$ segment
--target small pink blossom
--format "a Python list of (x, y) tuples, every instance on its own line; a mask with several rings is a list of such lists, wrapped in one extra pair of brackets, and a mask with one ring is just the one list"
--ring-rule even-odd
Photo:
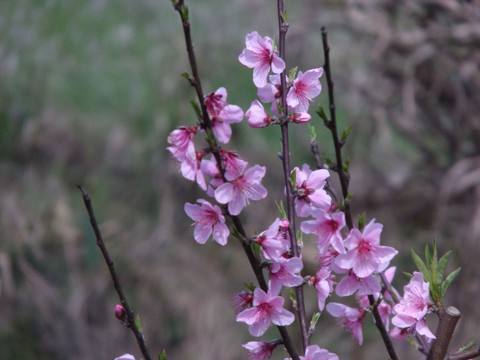
[(221, 245), (226, 245), (229, 234), (229, 230), (225, 223), (225, 219), (220, 208), (216, 205), (213, 205), (207, 201), (202, 199), (196, 201), (202, 205), (186, 203), (184, 209), (188, 216), (195, 221), (192, 225), (195, 225), (194, 234), (194, 238), (199, 243), (204, 245), (211, 235), (215, 241)]
[(274, 103), (280, 99), (281, 95), (281, 86), (280, 75), (270, 75), (269, 78), (270, 82), (267, 83), (264, 87), (258, 88), (257, 95), (260, 100), (265, 103)]
[(358, 295), (372, 295), (381, 291), (381, 287), (380, 283), (378, 279), (375, 275), (371, 275), (364, 278), (359, 278), (351, 269), (347, 276), (346, 276), (340, 280), (336, 287), (336, 291), (337, 295), (342, 297), (349, 296), (353, 294), (358, 290)]
[(339, 326), (346, 328), (357, 340), (359, 345), (362, 345), (363, 341), (363, 337), (362, 328), (366, 314), (365, 310), (350, 307), (339, 303), (335, 303), (331, 302), (326, 307), (327, 311), (333, 316), (337, 318), (337, 322)]
[(301, 231), (307, 234), (312, 233), (317, 234), (317, 247), (320, 254), (324, 253), (331, 246), (339, 253), (345, 253), (345, 250), (342, 236), (340, 231), (345, 227), (345, 216), (343, 212), (330, 213), (322, 209), (313, 209), (311, 213), (315, 220), (308, 220), (301, 223)]
[(283, 72), (285, 68), (285, 63), (279, 56), (275, 54), (274, 48), (272, 40), (268, 37), (261, 38), (258, 33), (255, 31), (247, 35), (245, 43), (246, 47), (239, 56), (238, 58), (241, 63), (249, 68), (253, 68), (253, 80), (256, 87), (260, 88), (265, 86), (267, 82), (267, 78), (271, 68), (273, 73), (279, 74)]
[(204, 174), (201, 170), (201, 161), (203, 157), (204, 153), (203, 151), (195, 151), (192, 153), (187, 153), (185, 159), (181, 161), (180, 169), (183, 176), (187, 179), (192, 181), (196, 181), (202, 190), (207, 190), (207, 186), (205, 180)]
[(296, 166), (293, 171), (296, 171), (296, 178), (295, 201), (297, 216), (304, 217), (310, 215), (311, 209), (310, 205), (319, 208), (328, 209), (331, 203), (331, 199), (324, 189), (326, 183), (326, 179), (330, 176), (328, 170), (322, 169), (316, 170), (309, 173), (301, 170)]
[(253, 294), (250, 292), (246, 291), (242, 291), (242, 292), (236, 294), (232, 297), (231, 302), (232, 302), (235, 313), (238, 314), (252, 305), (253, 299)]
[(410, 332), (414, 332), (425, 336), (429, 339), (436, 339), (435, 335), (429, 330), (424, 320), (432, 305), (432, 301), (430, 297), (429, 287), (429, 283), (424, 281), (423, 275), (419, 272), (414, 272), (414, 276), (404, 288), (404, 296), (399, 303), (394, 306), (393, 310), (395, 315), (392, 319), (392, 324), (400, 328), (408, 328)]
[(195, 149), (193, 139), (198, 129), (198, 128), (193, 126), (189, 127), (185, 126), (181, 126), (175, 130), (170, 133), (167, 140), (172, 146), (168, 147), (167, 148), (178, 161), (182, 161), (186, 159), (189, 154), (195, 153)]
[(249, 327), (250, 334), (257, 337), (263, 335), (272, 323), (279, 326), (286, 326), (292, 324), (295, 318), (294, 314), (283, 308), (284, 298), (280, 296), (273, 295), (270, 291), (266, 294), (261, 288), (256, 288), (254, 292), (253, 307), (246, 309), (237, 315), (237, 322), (245, 322)]
[(251, 341), (241, 346), (248, 350), (248, 359), (253, 360), (264, 360), (269, 359), (272, 355), (273, 351), (278, 344), (279, 343), (274, 341), (272, 342), (255, 341)]
[(133, 355), (129, 354), (125, 354), (121, 356), (114, 359), (115, 360), (135, 360), (135, 357)]
[[(307, 347), (305, 352), (305, 356), (298, 357), (302, 360), (337, 360), (339, 359), (337, 355), (333, 353), (330, 353), (328, 350), (320, 348), (318, 345), (311, 345)], [(284, 360), (293, 360), (290, 358), (286, 359)]]
[(257, 100), (253, 100), (250, 107), (245, 114), (248, 124), (253, 128), (262, 128), (268, 126), (273, 120), (267, 113), (264, 109), (263, 105)]
[(223, 143), (228, 143), (230, 140), (232, 132), (230, 124), (242, 121), (244, 115), (242, 109), (235, 105), (231, 105), (226, 103), (227, 95), (226, 88), (222, 87), (213, 93), (208, 94), (205, 98), (205, 102), (212, 124), (212, 130), (219, 141)]
[(329, 297), (333, 290), (333, 276), (331, 273), (331, 271), (326, 268), (320, 268), (315, 275), (310, 278), (309, 284), (313, 284), (315, 288), (317, 293), (318, 305), (319, 310), (323, 311), (325, 304), (326, 299)]
[(382, 225), (373, 220), (367, 224), (362, 233), (357, 229), (352, 229), (349, 234), (344, 243), (348, 250), (346, 254), (339, 254), (335, 260), (335, 264), (341, 268), (347, 270), (352, 269), (356, 276), (360, 278), (365, 278), (376, 272), (381, 272), (387, 267), (390, 261), (398, 252), (394, 248), (380, 245), (380, 237), (382, 229)]
[(270, 226), (268, 229), (260, 233), (255, 240), (258, 245), (260, 245), (263, 255), (266, 259), (275, 261), (281, 258), (285, 253), (289, 251), (290, 245), (290, 240), (287, 238), (288, 236), (287, 228), (281, 227), (282, 223), (285, 226), (284, 219), (281, 220), (277, 218)]
[(287, 95), (287, 104), (292, 111), (299, 112), (307, 112), (309, 107), (309, 102), (321, 93), (321, 85), (319, 79), (323, 73), (323, 68), (316, 68), (303, 73), (300, 70)]
[(311, 120), (311, 116), (306, 112), (296, 112), (292, 114), (291, 114), (289, 118), (290, 121), (294, 123), (300, 123), (298, 124), (305, 123)]
[(272, 294), (279, 294), (282, 286), (288, 287), (292, 287), (299, 286), (303, 281), (303, 277), (297, 274), (302, 270), (303, 266), (302, 260), (298, 257), (293, 257), (288, 259), (284, 258), (280, 258), (274, 261), (268, 265), (269, 275), (270, 273), (269, 282), (269, 287)]
[(221, 150), (220, 153), (223, 164), (225, 171), (225, 178), (229, 181), (233, 180), (241, 176), (245, 171), (248, 165), (248, 162), (242, 159), (237, 153), (229, 151)]
[(228, 210), (231, 215), (238, 215), (249, 202), (249, 200), (259, 200), (265, 198), (267, 195), (267, 190), (260, 183), (266, 172), (266, 168), (256, 165), (249, 169), (241, 176), (236, 179), (226, 183), (221, 184), (214, 192), (215, 199), (222, 204), (228, 204)]

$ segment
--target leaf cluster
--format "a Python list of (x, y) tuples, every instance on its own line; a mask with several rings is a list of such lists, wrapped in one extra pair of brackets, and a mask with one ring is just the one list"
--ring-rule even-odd
[(438, 259), (436, 243), (435, 240), (432, 248), (433, 254), (427, 244), (425, 247), (425, 262), (417, 255), (413, 249), (411, 251), (413, 259), (417, 267), (422, 274), (425, 281), (429, 283), (430, 294), (434, 302), (437, 307), (441, 306), (443, 298), (448, 287), (461, 270), (461, 268), (458, 268), (445, 277), (446, 268), (452, 252), (451, 250)]

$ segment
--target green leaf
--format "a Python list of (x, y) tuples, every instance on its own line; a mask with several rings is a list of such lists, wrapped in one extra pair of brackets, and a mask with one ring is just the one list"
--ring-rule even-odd
[(464, 352), (471, 349), (475, 344), (476, 343), (472, 340), (470, 340), (467, 344), (461, 347), (458, 352), (460, 352), (458, 353)]
[(276, 202), (277, 208), (283, 218), (287, 218), (286, 212), (284, 208), (283, 201), (279, 201), (281, 202)]
[(358, 229), (359, 231), (363, 231), (365, 223), (366, 214), (364, 211), (358, 218)]
[(243, 283), (243, 284), (248, 290), (253, 292), (256, 288), (256, 286), (251, 282), (247, 282), (249, 283)]
[(292, 305), (296, 310), (297, 306), (297, 303), (295, 291), (291, 288), (286, 288), (287, 292), (292, 303)]
[(290, 176), (290, 177), (289, 181), (293, 190), (296, 190), (297, 186), (296, 185), (296, 170), (297, 169), (293, 170)]
[(285, 23), (287, 23), (287, 12), (285, 9), (281, 14), (282, 21)]
[(158, 356), (158, 359), (161, 360), (167, 360), (167, 357), (165, 349), (164, 349), (161, 355)]
[(311, 141), (315, 141), (317, 136), (315, 127), (312, 124), (308, 123), (307, 124), (310, 139)]
[(298, 70), (298, 66), (296, 66), (296, 67), (289, 70), (288, 75), (288, 82), (290, 83), (294, 81)]
[(347, 157), (347, 159), (343, 165), (342, 164), (343, 170), (345, 173), (349, 173), (349, 160)]
[(415, 252), (412, 248), (411, 250), (411, 254), (414, 261), (418, 269), (422, 274), (423, 276), (425, 281), (430, 283), (431, 285), (431, 276), (430, 272), (422, 260)]
[(319, 319), (321, 314), (320, 312), (317, 312), (313, 314), (310, 324), (309, 330), (309, 334), (313, 334), (313, 333), (315, 330), (316, 325)]
[(431, 267), (432, 261), (430, 251), (428, 244), (425, 247), (425, 255), (426, 263), (428, 267)]
[(200, 119), (202, 117), (202, 113), (199, 104), (194, 100), (193, 100), (190, 102), (198, 119)]
[(277, 102), (276, 104), (278, 113), (280, 116), (283, 115), (283, 108), (280, 102)]
[(135, 320), (135, 324), (138, 330), (138, 331), (142, 332), (142, 328), (140, 318), (138, 314), (137, 315)]
[(342, 142), (345, 142), (347, 138), (351, 132), (353, 128), (353, 126), (348, 126), (343, 132), (341, 138)]
[(188, 22), (189, 18), (189, 14), (188, 7), (186, 5), (182, 5), (180, 9), (181, 14), (182, 16), (183, 22)]
[(258, 255), (256, 256), (260, 256), (262, 253), (262, 249), (260, 245), (261, 244), (259, 244), (255, 242), (252, 245), (254, 252)]
[(442, 284), (442, 291), (441, 289), (442, 295), (442, 299), (445, 294), (447, 289), (451, 283), (455, 278), (458, 274), (460, 272), (461, 268), (459, 268), (457, 269), (451, 273), (450, 273)]
[(316, 111), (320, 118), (324, 120), (324, 122), (328, 123), (329, 121), (329, 120), (322, 106), (320, 105), (319, 105)]
[(186, 72), (185, 72), (181, 74), (181, 76), (188, 80), (190, 80), (190, 75)]
[(300, 247), (302, 243), (303, 239), (303, 231), (302, 233), (299, 229), (297, 232), (297, 245)]
[(331, 168), (333, 164), (333, 162), (328, 157), (324, 156), (323, 155), (323, 160), (324, 164), (328, 166), (328, 168)]
[(437, 284), (441, 284), (442, 281), (444, 277), (447, 264), (452, 253), (452, 251), (451, 250), (446, 253), (446, 254), (442, 256), (438, 262), (437, 270), (436, 279)]

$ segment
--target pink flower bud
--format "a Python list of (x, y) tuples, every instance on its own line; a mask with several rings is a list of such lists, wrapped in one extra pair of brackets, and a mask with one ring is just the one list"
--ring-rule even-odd
[(286, 219), (281, 219), (280, 221), (279, 228), (283, 230), (287, 230), (289, 227), (289, 221)]
[(126, 321), (126, 312), (123, 306), (116, 304), (115, 306), (115, 310), (114, 310), (116, 318), (123, 322), (124, 321)]

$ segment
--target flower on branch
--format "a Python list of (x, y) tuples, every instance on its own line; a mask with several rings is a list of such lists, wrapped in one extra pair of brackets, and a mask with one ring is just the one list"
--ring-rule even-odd
[(353, 337), (357, 339), (359, 345), (362, 345), (363, 341), (363, 337), (362, 328), (366, 314), (366, 311), (362, 309), (354, 308), (338, 303), (330, 302), (326, 307), (327, 311), (333, 316), (337, 318), (337, 322), (339, 326), (343, 327), (351, 333)]
[(307, 112), (309, 107), (309, 103), (317, 96), (321, 93), (321, 85), (319, 79), (323, 73), (323, 68), (311, 69), (304, 73), (300, 71), (299, 72), (295, 80), (294, 80), (286, 98), (289, 109), (296, 112)]
[(214, 192), (215, 199), (222, 204), (228, 204), (228, 210), (231, 215), (238, 215), (249, 202), (249, 200), (259, 200), (265, 198), (267, 195), (267, 189), (262, 185), (260, 183), (266, 172), (266, 168), (258, 165), (256, 165), (249, 169), (242, 175), (230, 182), (221, 184)]
[(266, 85), (268, 76), (271, 67), (272, 73), (279, 74), (285, 70), (285, 63), (275, 52), (274, 46), (271, 38), (267, 37), (263, 38), (255, 31), (246, 35), (246, 39), (245, 41), (246, 47), (239, 56), (238, 59), (241, 64), (254, 69), (253, 74), (253, 81), (256, 87), (260, 88)]
[(298, 257), (293, 257), (288, 259), (283, 257), (274, 261), (268, 265), (268, 269), (270, 274), (269, 281), (269, 285), (270, 291), (274, 294), (279, 294), (282, 286), (289, 287), (294, 287), (302, 284), (303, 280), (302, 276), (297, 274), (302, 270), (303, 266), (302, 260)]
[(337, 212), (331, 213), (322, 209), (312, 209), (311, 214), (316, 220), (308, 220), (301, 223), (301, 231), (307, 234), (313, 233), (317, 235), (317, 247), (321, 255), (328, 250), (331, 246), (339, 253), (346, 253), (342, 236), (340, 231), (345, 227), (345, 216), (343, 212)]
[(227, 98), (227, 92), (224, 87), (220, 87), (217, 91), (209, 94), (205, 98), (205, 103), (207, 110), (212, 122), (212, 130), (219, 141), (223, 143), (228, 143), (230, 140), (232, 132), (230, 124), (242, 121), (244, 115), (243, 111), (239, 106), (227, 104), (226, 100)]
[(329, 177), (329, 173), (326, 169), (321, 169), (309, 172), (300, 170), (297, 166), (292, 170), (296, 172), (296, 178), (295, 201), (297, 215), (301, 217), (309, 216), (311, 212), (311, 206), (318, 208), (328, 209), (331, 203), (331, 199), (324, 189), (326, 183), (326, 179)]
[(217, 205), (213, 205), (207, 201), (202, 199), (196, 200), (201, 205), (186, 203), (184, 209), (188, 216), (195, 221), (192, 225), (195, 225), (194, 234), (194, 238), (199, 243), (204, 245), (211, 235), (215, 241), (221, 245), (226, 245), (229, 234), (229, 230), (225, 223), (225, 219), (220, 209)]
[(251, 104), (250, 108), (249, 108), (245, 114), (248, 124), (253, 128), (262, 128), (268, 126), (273, 120), (267, 113), (262, 104), (258, 100), (254, 100)]
[[(328, 350), (320, 348), (318, 345), (311, 345), (307, 347), (305, 352), (305, 356), (298, 357), (302, 360), (337, 360), (339, 359), (337, 355), (333, 353), (330, 353)], [(290, 358), (286, 359), (284, 360), (293, 360)]]
[(358, 290), (358, 295), (372, 295), (381, 291), (381, 286), (379, 281), (377, 277), (373, 274), (368, 276), (364, 278), (360, 278), (350, 269), (348, 275), (341, 279), (337, 285), (335, 290), (338, 296), (344, 297), (345, 296), (349, 296), (353, 294)]
[(274, 295), (271, 291), (266, 292), (259, 288), (256, 288), (254, 292), (253, 307), (246, 309), (237, 315), (237, 321), (246, 323), (249, 327), (250, 334), (257, 337), (263, 335), (272, 323), (278, 326), (286, 326), (292, 324), (295, 318), (294, 314), (283, 308), (284, 301), (283, 297)]
[(294, 123), (299, 123), (297, 124), (305, 123), (311, 120), (311, 116), (306, 112), (296, 112), (292, 114), (291, 114), (289, 118), (290, 121)]
[(432, 308), (433, 303), (430, 297), (429, 283), (424, 281), (422, 273), (418, 272), (414, 272), (411, 280), (404, 288), (404, 295), (400, 302), (394, 306), (393, 311), (395, 315), (392, 319), (392, 324), (400, 328), (407, 328), (410, 333), (417, 333), (426, 337), (430, 340), (436, 338), (426, 325), (425, 318), (427, 314)]
[(278, 344), (278, 341), (269, 342), (257, 341), (251, 341), (241, 346), (248, 350), (248, 359), (253, 360), (264, 360), (269, 359), (272, 355), (273, 351)]
[(352, 229), (349, 234), (344, 243), (348, 250), (346, 254), (341, 254), (336, 257), (335, 264), (341, 268), (347, 270), (352, 269), (355, 275), (361, 278), (365, 278), (376, 272), (381, 272), (386, 268), (391, 260), (398, 252), (394, 248), (380, 245), (380, 237), (383, 225), (378, 223), (376, 223), (374, 219), (367, 224), (362, 233), (357, 229)]
[(309, 284), (313, 284), (315, 288), (317, 293), (318, 305), (319, 310), (323, 311), (325, 304), (326, 299), (329, 297), (333, 290), (333, 276), (328, 268), (322, 267), (324, 268), (319, 269), (315, 275), (310, 278)]
[(252, 305), (253, 299), (253, 295), (251, 292), (247, 291), (243, 291), (241, 292), (236, 294), (232, 297), (231, 302), (232, 302), (235, 313), (238, 314)]
[(288, 231), (285, 231), (289, 228), (282, 227), (286, 219), (281, 220), (277, 218), (270, 226), (268, 229), (259, 234), (255, 240), (258, 245), (260, 245), (263, 255), (266, 259), (274, 261), (280, 259), (283, 255), (289, 251), (291, 245), (288, 236)]
[(167, 140), (172, 146), (168, 147), (167, 148), (177, 160), (181, 162), (187, 158), (188, 154), (195, 153), (195, 149), (193, 139), (198, 129), (197, 127), (193, 126), (189, 127), (185, 126), (181, 126), (175, 130), (170, 133)]
[(207, 190), (207, 186), (205, 180), (204, 174), (201, 169), (201, 161), (204, 155), (204, 151), (195, 151), (192, 153), (188, 153), (185, 159), (181, 161), (181, 165), (180, 169), (183, 176), (187, 179), (192, 181), (196, 181), (202, 190)]

